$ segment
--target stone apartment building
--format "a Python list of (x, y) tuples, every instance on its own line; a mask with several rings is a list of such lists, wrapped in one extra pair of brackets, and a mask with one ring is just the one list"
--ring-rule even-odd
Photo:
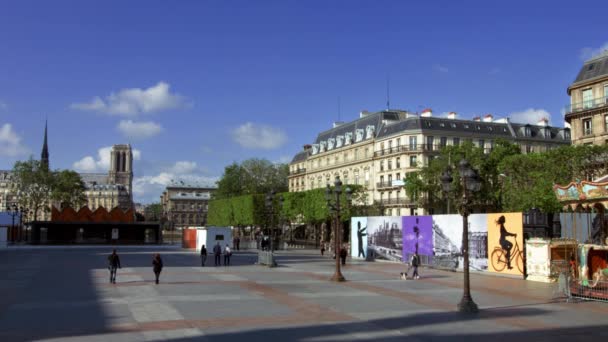
[(572, 144), (595, 144), (600, 145), (608, 143), (608, 50), (604, 53), (588, 60), (584, 63), (574, 82), (568, 87), (567, 92), (570, 97), (570, 103), (565, 109), (565, 121), (570, 124), (572, 132)]
[(160, 202), (162, 207), (162, 211), (163, 220), (169, 224), (171, 228), (178, 229), (194, 226), (205, 226), (207, 222), (208, 204), (215, 189), (217, 188), (204, 186), (186, 184), (181, 182), (168, 185), (160, 197)]
[(451, 113), (446, 117), (433, 117), (431, 109), (426, 109), (419, 115), (399, 110), (388, 110), (372, 113), (365, 111), (360, 113), (359, 118), (347, 123), (335, 123), (331, 129), (320, 133), (312, 144), (304, 145), (304, 150), (296, 154), (290, 164), (289, 191), (302, 191), (324, 187), (338, 175), (345, 184), (354, 184), (363, 185), (367, 191), (367, 204), (381, 203), (385, 210), (385, 215), (418, 215), (431, 214), (416, 206), (415, 201), (407, 197), (403, 188), (406, 175), (425, 165), (440, 152), (443, 147), (450, 145), (459, 145), (467, 140), (489, 152), (493, 147), (494, 141), (499, 138), (511, 141), (519, 145), (523, 153), (541, 152), (556, 147), (570, 144), (570, 130), (548, 126), (545, 118), (536, 125), (513, 123), (506, 119), (495, 120), (491, 114), (469, 120), (459, 120), (456, 113)]

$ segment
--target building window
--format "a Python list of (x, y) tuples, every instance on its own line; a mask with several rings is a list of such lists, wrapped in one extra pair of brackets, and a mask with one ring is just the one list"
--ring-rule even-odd
[(409, 149), (413, 151), (417, 150), (417, 137), (415, 136), (410, 136), (409, 139)]
[[(400, 145), (400, 138), (397, 138), (396, 141), (396, 147), (399, 147)], [(606, 88), (608, 91), (608, 86)], [(608, 92), (607, 95), (605, 96), (608, 96)]]
[(604, 116), (605, 128), (605, 132), (608, 132), (608, 115), (606, 115)]
[(443, 148), (447, 146), (447, 137), (441, 137), (440, 140), (440, 147)]
[(528, 143), (525, 147), (526, 151), (526, 153), (531, 153), (532, 151), (532, 146), (529, 144)]
[(365, 185), (368, 186), (369, 184), (369, 170), (365, 170)]
[(392, 151), (392, 140), (389, 140), (388, 143), (388, 149)]
[(459, 146), (460, 144), (460, 138), (456, 137), (454, 137), (453, 140), (453, 146)]
[(427, 148), (429, 151), (433, 151), (434, 149), (434, 137), (432, 136), (427, 136)]
[(401, 180), (401, 178), (400, 173), (396, 173), (396, 180)]
[(397, 157), (396, 160), (396, 167), (398, 170), (401, 166), (400, 165), (400, 157)]
[(355, 174), (355, 184), (358, 185), (359, 185), (359, 174), (357, 174), (359, 173)]
[(608, 84), (607, 84), (605, 85), (604, 86), (604, 101), (605, 99), (604, 103), (608, 103)]
[(525, 129), (525, 135), (526, 137), (530, 137), (531, 135), (531, 131), (530, 127), (526, 126)]
[(387, 166), (388, 170), (392, 170), (392, 159), (388, 159)]
[(384, 160), (381, 160), (380, 163), (380, 171), (384, 171)]
[(593, 105), (593, 96), (592, 89), (586, 89), (582, 91), (583, 103), (583, 108), (588, 109), (586, 108), (591, 108)]
[(416, 156), (410, 156), (410, 167), (414, 168), (417, 167), (417, 160)]
[(590, 119), (584, 119), (583, 122), (583, 134), (586, 135), (591, 135), (592, 133), (592, 120)]

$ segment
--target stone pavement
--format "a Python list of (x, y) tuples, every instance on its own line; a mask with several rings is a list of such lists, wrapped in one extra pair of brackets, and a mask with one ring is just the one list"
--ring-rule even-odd
[(455, 341), (466, 340), (568, 341), (585, 338), (599, 341), (608, 336), (608, 303), (583, 302), (569, 303), (556, 299), (556, 285), (478, 274), (471, 274), (472, 296), (482, 310), (478, 315), (467, 316), (454, 311), (462, 293), (462, 274), (421, 268), (422, 280), (399, 280), (403, 265), (388, 263), (349, 262), (342, 272), (349, 281), (343, 283), (328, 282), (334, 268), (333, 260), (311, 251), (278, 252), (279, 267), (271, 269), (253, 264), (256, 258), (254, 252), (234, 252), (231, 267), (213, 267), (213, 258), (208, 258), (206, 267), (200, 267), (198, 256), (194, 252), (171, 248), (159, 248), (165, 265), (159, 286), (154, 284), (151, 261), (155, 248), (118, 247), (123, 268), (118, 271), (117, 284), (109, 284), (106, 266), (108, 247), (66, 248), (16, 248), (0, 251), (0, 341), (162, 341), (333, 341)]

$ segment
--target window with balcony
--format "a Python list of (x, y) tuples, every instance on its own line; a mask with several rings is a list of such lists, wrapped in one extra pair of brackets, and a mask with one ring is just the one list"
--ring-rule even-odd
[(388, 185), (392, 185), (392, 175), (388, 175)]
[(417, 167), (417, 157), (415, 156), (410, 156), (410, 167), (414, 168)]
[(365, 185), (368, 186), (369, 184), (369, 170), (365, 170)]
[(392, 170), (392, 159), (389, 159), (387, 163), (387, 166), (388, 170)]
[[(397, 138), (396, 141), (396, 147), (399, 147), (400, 145), (400, 138)], [(607, 88), (605, 89), (608, 89), (608, 85)]]
[(459, 146), (460, 144), (460, 138), (456, 137), (454, 137), (453, 140), (453, 145), (455, 146)]
[(440, 147), (443, 148), (447, 146), (447, 137), (441, 137), (440, 140)]
[(401, 176), (400, 173), (396, 173), (396, 180), (401, 180)]
[(592, 119), (588, 118), (590, 119), (584, 119), (583, 122), (583, 134), (586, 135), (591, 135), (593, 131), (592, 130)]
[(592, 89), (586, 89), (582, 91), (583, 104), (583, 108), (585, 109), (590, 108), (593, 106), (593, 94)]
[(410, 136), (409, 139), (409, 149), (413, 151), (417, 150), (417, 137), (415, 136)]
[(359, 174), (355, 174), (355, 185), (359, 185)]
[(434, 137), (432, 136), (427, 136), (427, 140), (426, 138), (427, 144), (427, 149), (430, 151), (434, 150)]
[(396, 167), (398, 170), (401, 166), (400, 165), (400, 157), (398, 157), (397, 156), (396, 161), (395, 165), (396, 163)]
[(380, 171), (384, 171), (384, 160), (381, 160), (380, 163)]

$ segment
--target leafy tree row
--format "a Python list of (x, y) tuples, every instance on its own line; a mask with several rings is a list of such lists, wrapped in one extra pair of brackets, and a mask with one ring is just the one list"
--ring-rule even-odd
[(70, 170), (58, 170), (50, 171), (39, 161), (31, 158), (26, 161), (17, 161), (13, 168), (13, 176), (15, 179), (16, 187), (12, 190), (19, 194), (19, 205), (32, 211), (33, 216), (33, 220), (37, 220), (39, 213), (44, 210), (48, 210), (49, 206), (52, 202), (57, 202), (63, 207), (68, 206), (79, 209), (87, 200), (84, 193), (85, 187), (84, 183), (78, 173)]
[[(474, 168), (478, 170), (482, 181), (481, 191), (474, 195), (474, 202), (478, 210), (497, 212), (525, 211), (536, 208), (544, 212), (558, 212), (562, 209), (553, 192), (553, 184), (566, 184), (576, 179), (593, 179), (608, 173), (608, 146), (585, 146), (576, 145), (566, 146), (539, 153), (522, 154), (519, 146), (503, 140), (497, 140), (491, 153), (485, 154), (483, 150), (469, 142), (456, 146), (449, 146), (442, 150), (440, 154), (417, 172), (408, 173), (405, 182), (405, 190), (409, 197), (416, 200), (419, 206), (429, 209), (448, 211), (448, 202), (450, 205), (449, 212), (456, 212), (462, 198), (462, 190), (457, 165), (461, 159), (466, 158)], [(455, 190), (447, 198), (442, 192), (440, 177), (448, 166), (452, 166), (453, 184)]]
[(273, 190), (277, 192), (284, 192), (288, 191), (288, 165), (280, 163), (276, 164), (264, 159), (254, 159), (246, 160), (240, 163), (234, 163), (226, 167), (222, 176), (217, 183), (218, 188), (214, 194), (215, 198), (230, 198), (238, 196), (267, 193)]

